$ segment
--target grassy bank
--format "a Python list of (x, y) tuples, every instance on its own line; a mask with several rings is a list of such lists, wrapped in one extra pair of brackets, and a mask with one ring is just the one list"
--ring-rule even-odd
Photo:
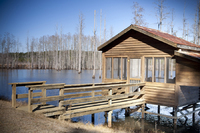
[[(60, 121), (56, 119), (48, 118), (45, 117), (41, 114), (30, 113), (12, 108), (11, 106), (11, 102), (0, 99), (0, 131), (4, 133), (17, 132), (23, 133), (26, 132), (35, 132), (33, 133), (40, 132), (45, 132), (69, 133), (108, 133), (119, 132), (121, 133), (123, 131), (119, 131), (115, 130), (102, 126), (94, 126), (90, 124), (77, 123), (73, 123), (65, 121)], [(25, 104), (23, 103), (16, 103), (19, 104)]]

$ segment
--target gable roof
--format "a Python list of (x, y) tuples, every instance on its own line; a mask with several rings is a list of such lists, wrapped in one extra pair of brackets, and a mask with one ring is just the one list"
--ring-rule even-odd
[(180, 38), (177, 37), (154, 29), (144, 27), (136, 25), (131, 25), (125, 29), (121, 32), (106, 42), (100, 46), (98, 48), (99, 51), (101, 51), (111, 43), (122, 36), (123, 35), (132, 30), (138, 31), (139, 32), (143, 34), (148, 36), (165, 43), (172, 46), (176, 48), (187, 49), (191, 50), (200, 51), (200, 45), (197, 45)]

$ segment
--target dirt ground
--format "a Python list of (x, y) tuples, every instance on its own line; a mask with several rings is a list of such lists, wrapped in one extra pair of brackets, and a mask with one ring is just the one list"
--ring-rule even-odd
[(27, 132), (34, 133), (55, 133), (53, 132), (60, 133), (111, 133), (115, 132), (115, 133), (119, 132), (121, 133), (123, 131), (118, 131), (102, 126), (94, 126), (90, 124), (77, 123), (73, 123), (65, 121), (59, 121), (58, 119), (48, 118), (47, 118), (41, 114), (38, 114), (30, 113), (12, 108), (11, 106), (11, 102), (0, 100), (0, 132), (5, 133), (23, 133)]

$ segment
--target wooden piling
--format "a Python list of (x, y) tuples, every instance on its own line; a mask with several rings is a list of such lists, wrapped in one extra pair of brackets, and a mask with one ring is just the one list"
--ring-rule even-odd
[(91, 122), (94, 126), (95, 122), (95, 114), (92, 114), (91, 117)]
[(193, 112), (194, 112), (192, 116), (193, 126), (195, 125), (195, 112), (196, 104), (193, 104)]
[[(158, 113), (159, 114), (160, 114), (160, 105), (158, 105), (158, 111), (157, 109)], [(158, 123), (160, 123), (160, 117), (158, 114)]]
[(142, 104), (142, 119), (146, 118), (145, 117), (145, 109), (144, 111), (145, 107), (145, 104)]
[(16, 108), (16, 84), (12, 84), (12, 107)]
[(109, 111), (108, 114), (108, 127), (112, 127), (112, 111)]
[(176, 118), (173, 119), (174, 130), (176, 133), (177, 127), (177, 107), (174, 107), (173, 110), (174, 114), (172, 115)]
[(32, 91), (30, 87), (29, 89), (28, 96), (28, 112), (30, 112), (31, 114), (32, 110), (32, 103), (31, 102), (32, 98), (32, 94), (33, 90)]

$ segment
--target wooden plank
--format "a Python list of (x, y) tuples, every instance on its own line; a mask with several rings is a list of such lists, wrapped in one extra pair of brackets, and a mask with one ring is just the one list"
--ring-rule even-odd
[[(34, 111), (34, 113), (46, 113), (59, 111), (65, 111), (65, 107), (60, 107), (62, 108), (58, 107), (55, 106), (50, 108), (49, 107), (38, 110)], [(64, 113), (65, 112), (63, 112), (63, 113)]]
[(146, 84), (144, 83), (131, 83), (129, 84), (123, 84), (109, 85), (97, 86), (87, 87), (73, 88), (68, 89), (64, 89), (64, 93), (77, 92), (87, 91), (98, 90), (105, 90), (111, 88), (119, 88), (131, 86), (143, 86)]
[(26, 86), (24, 87), (31, 88), (31, 90), (35, 90), (46, 89), (57, 89), (64, 88), (65, 83), (60, 83), (56, 84), (51, 84), (37, 85)]
[(70, 118), (84, 115), (91, 114), (99, 112), (107, 111), (116, 109), (121, 108), (122, 108), (135, 105), (139, 105), (144, 103), (144, 100), (138, 99), (140, 100), (135, 100), (124, 103), (119, 103), (113, 104), (109, 106), (110, 105), (104, 105), (96, 107), (92, 107), (88, 108), (80, 109), (68, 111), (67, 111), (62, 115), (69, 115), (72, 117)]
[(197, 110), (189, 112), (183, 115), (179, 116), (178, 115), (178, 119), (187, 115), (194, 113), (198, 111), (200, 111), (200, 109), (197, 109)]
[(177, 117), (166, 115), (156, 113), (145, 111), (144, 112), (144, 113), (154, 115), (165, 117), (173, 119), (177, 118)]
[(36, 81), (32, 82), (19, 82), (13, 83), (9, 83), (9, 85), (14, 85), (15, 83), (16, 87), (19, 86), (33, 85), (44, 84), (47, 82), (45, 81)]
[(145, 99), (146, 103), (149, 104), (161, 105), (162, 107), (162, 105), (165, 106), (173, 107), (176, 106), (174, 102), (173, 101), (171, 102), (160, 101), (160, 100), (157, 101), (149, 99)]
[[(82, 108), (91, 107), (102, 105), (108, 105), (108, 101), (104, 100), (98, 100), (100, 101), (89, 102), (74, 104), (72, 104), (71, 110)], [(125, 99), (116, 99), (112, 100), (112, 104), (118, 103), (121, 102), (125, 102), (129, 101), (138, 100), (134, 98), (127, 98)]]
[(55, 116), (64, 114), (63, 113), (63, 111), (58, 111), (54, 112), (49, 112), (44, 114), (46, 117)]
[(63, 106), (64, 105), (76, 103), (83, 102), (92, 101), (101, 100), (105, 100), (117, 98), (124, 98), (129, 96), (140, 95), (143, 93), (141, 92), (142, 93), (135, 92), (134, 93), (124, 94), (115, 95), (109, 96), (100, 96), (92, 98), (83, 98), (70, 100), (64, 101), (61, 102)]
[[(17, 94), (16, 97), (17, 99), (24, 98), (28, 98), (28, 94)], [(33, 97), (42, 96), (42, 92), (35, 92), (37, 93), (33, 93)]]

